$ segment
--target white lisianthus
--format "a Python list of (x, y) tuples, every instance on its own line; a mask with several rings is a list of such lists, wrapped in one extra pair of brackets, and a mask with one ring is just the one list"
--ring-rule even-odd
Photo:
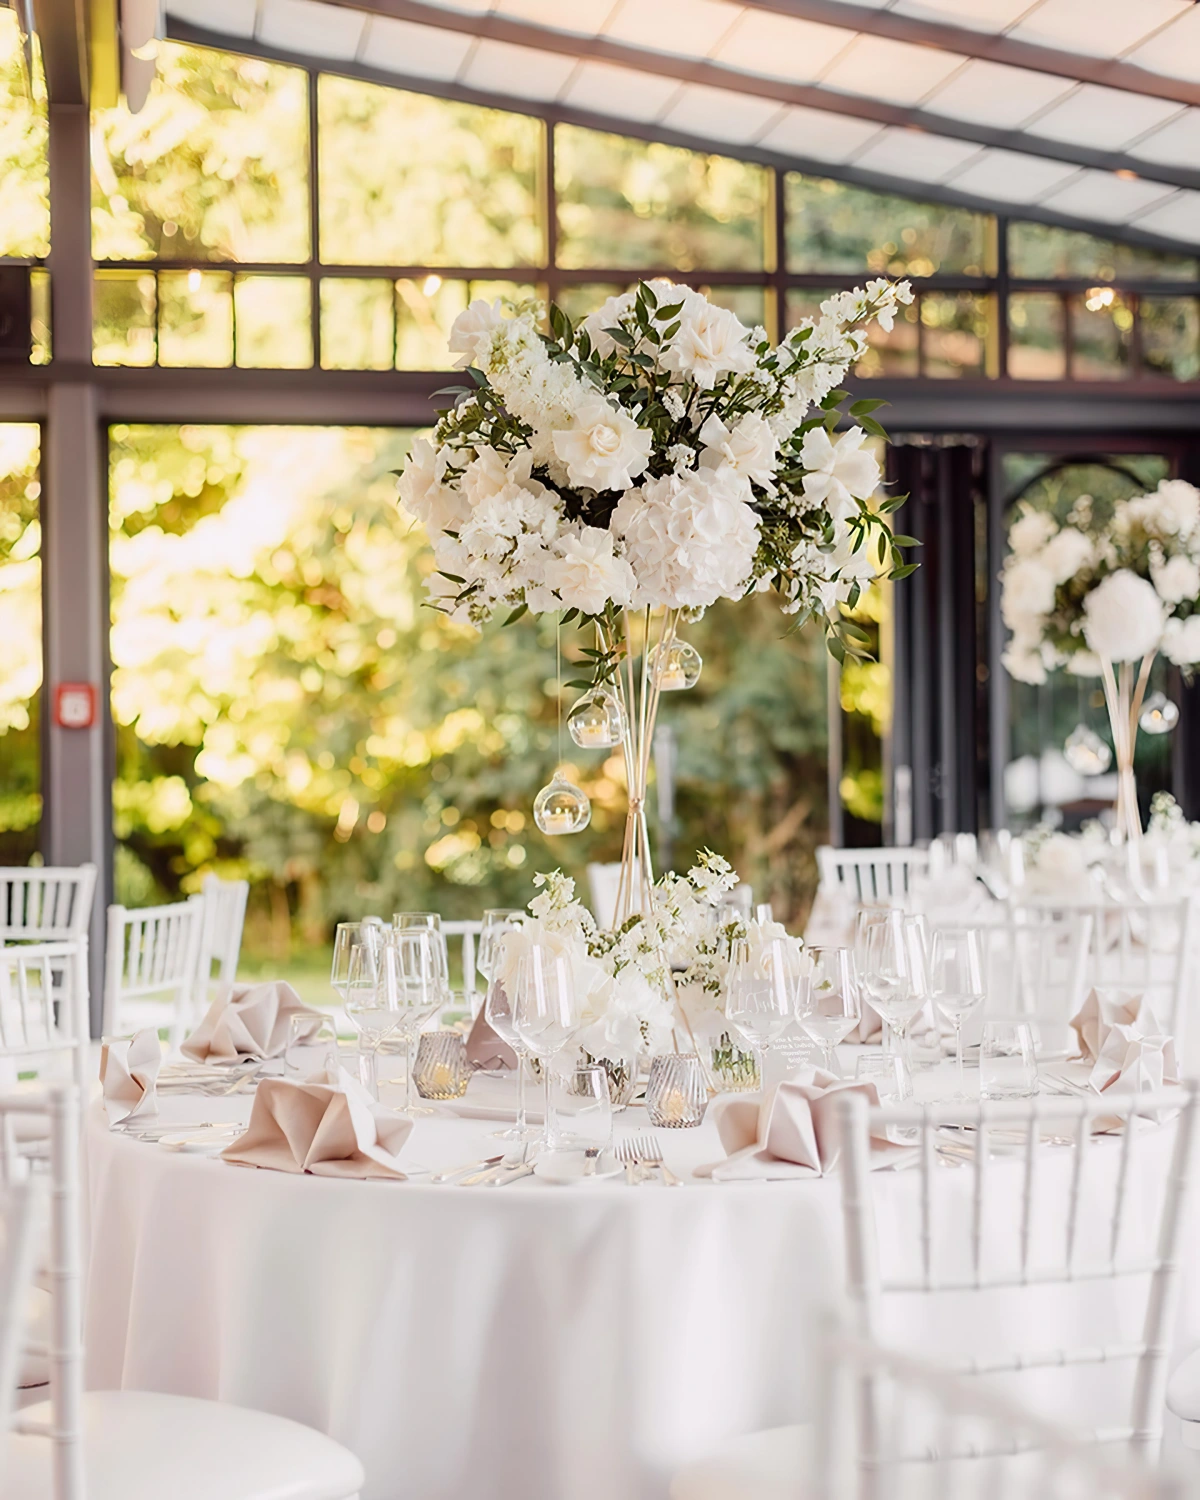
[(852, 428), (834, 442), (824, 427), (807, 432), (801, 449), (800, 462), (807, 471), (802, 483), (805, 495), (826, 506), (835, 519), (846, 520), (859, 511), (855, 501), (865, 501), (875, 492), (881, 477), (878, 463), (872, 454), (861, 449), (866, 433), (862, 428)]
[(1168, 621), (1162, 636), (1161, 647), (1164, 655), (1176, 666), (1187, 667), (1200, 663), (1200, 614), (1194, 614), (1185, 619), (1173, 618)]
[(639, 586), (633, 602), (636, 606), (707, 607), (720, 598), (739, 598), (748, 587), (759, 537), (759, 519), (749, 503), (750, 491), (747, 481), (727, 466), (717, 470), (701, 470), (651, 479), (639, 488), (626, 491), (612, 516), (611, 529), (622, 539)]
[(1026, 509), (1010, 527), (1008, 539), (1011, 550), (1017, 557), (1025, 557), (1041, 550), (1057, 532), (1057, 526), (1052, 516), (1042, 511)]
[(448, 343), (449, 350), (459, 355), (454, 367), (462, 369), (477, 361), (490, 341), (494, 329), (504, 320), (501, 300), (497, 299), (491, 303), (477, 298), (461, 313), (456, 317), (451, 327)]
[(1046, 615), (1054, 607), (1055, 591), (1055, 580), (1053, 575), (1043, 564), (1040, 556), (1027, 556), (1019, 559), (1009, 561), (1004, 570), (1001, 609), (1004, 622), (1010, 629), (1018, 630), (1023, 626), (1028, 627), (1031, 619)]
[(1186, 601), (1195, 602), (1200, 595), (1200, 568), (1189, 556), (1178, 554), (1158, 565), (1151, 564), (1151, 576), (1155, 587), (1161, 599), (1168, 605), (1175, 605)]
[(566, 465), (570, 483), (576, 487), (598, 490), (626, 489), (645, 469), (653, 447), (652, 433), (640, 427), (632, 418), (597, 394), (579, 405), (564, 429), (552, 434), (555, 455)]
[(748, 341), (748, 331), (732, 313), (711, 303), (694, 293), (687, 292), (679, 316), (680, 328), (660, 357), (662, 368), (691, 379), (702, 390), (711, 390), (720, 376), (731, 373), (748, 373), (756, 368), (755, 354)]
[(769, 495), (775, 495), (774, 475), (778, 448), (775, 436), (766, 420), (754, 413), (747, 414), (731, 429), (714, 412), (701, 427), (698, 436), (703, 448), (700, 462), (703, 467), (715, 468), (726, 462), (748, 480), (758, 485)]
[(613, 533), (600, 528), (584, 526), (559, 536), (555, 544), (555, 555), (545, 564), (545, 585), (556, 592), (567, 609), (575, 608), (586, 614), (598, 614), (610, 600), (622, 608), (629, 604), (638, 583), (628, 562), (615, 554)]
[(1165, 621), (1164, 607), (1153, 585), (1146, 579), (1127, 569), (1121, 569), (1107, 576), (1084, 600), (1084, 636), (1089, 647), (1102, 659), (1114, 662), (1137, 660), (1156, 649), (1162, 638)]
[(407, 464), (398, 486), (399, 497), (406, 510), (424, 526), (432, 542), (447, 530), (456, 530), (470, 513), (469, 503), (457, 490), (443, 483), (447, 468), (447, 454), (445, 450), (436, 450), (427, 439), (418, 439), (414, 444)]
[(1042, 551), (1038, 560), (1052, 574), (1055, 584), (1063, 584), (1073, 578), (1093, 560), (1094, 548), (1091, 540), (1076, 528), (1065, 527), (1050, 539)]

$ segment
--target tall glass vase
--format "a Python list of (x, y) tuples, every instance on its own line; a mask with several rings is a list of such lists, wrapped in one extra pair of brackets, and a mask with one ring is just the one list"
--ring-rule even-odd
[(1145, 654), (1136, 670), (1133, 661), (1115, 663), (1104, 658), (1101, 663), (1103, 685), (1116, 757), (1118, 780), (1118, 795), (1116, 807), (1116, 827), (1119, 838), (1135, 846), (1143, 835), (1137, 793), (1134, 762), (1139, 719), (1156, 651)]

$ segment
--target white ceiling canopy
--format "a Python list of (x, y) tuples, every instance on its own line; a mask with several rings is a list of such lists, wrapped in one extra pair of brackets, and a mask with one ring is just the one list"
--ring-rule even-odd
[(541, 105), (679, 139), (791, 158), (811, 170), (827, 165), (870, 185), (1037, 212), (1043, 216), (1194, 245), (1200, 196), (1200, 7), (1191, 0), (271, 0), (269, 0), (164, 0), (173, 34), (352, 67), (402, 84), (439, 86), (522, 106)]

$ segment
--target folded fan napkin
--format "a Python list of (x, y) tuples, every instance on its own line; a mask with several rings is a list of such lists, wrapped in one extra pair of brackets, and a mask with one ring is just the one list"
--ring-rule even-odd
[(1173, 1039), (1162, 1035), (1143, 1035), (1132, 1025), (1114, 1025), (1110, 1029), (1088, 1077), (1088, 1084), (1097, 1092), (1131, 1092), (1157, 1090), (1168, 1084), (1178, 1083), (1179, 1079)]
[(313, 1033), (324, 1018), (324, 1013), (304, 1004), (294, 989), (287, 982), (277, 981), (250, 986), (232, 986), (216, 998), (201, 1022), (180, 1047), (184, 1055), (201, 1062), (233, 1062), (241, 1058), (262, 1060), (282, 1055), (288, 1045), (290, 1018), (296, 1014), (311, 1016)]
[(100, 1070), (104, 1105), (111, 1126), (136, 1117), (158, 1114), (156, 1083), (162, 1060), (162, 1051), (157, 1031), (147, 1028), (128, 1038), (104, 1042), (101, 1053)]
[(397, 1156), (412, 1129), (412, 1122), (376, 1103), (358, 1082), (342, 1069), (336, 1077), (327, 1073), (299, 1083), (269, 1078), (258, 1085), (247, 1130), (220, 1154), (225, 1161), (282, 1171), (345, 1178), (405, 1178)]
[(1125, 992), (1093, 987), (1070, 1024), (1077, 1035), (1081, 1057), (1094, 1060), (1099, 1057), (1110, 1030), (1115, 1026), (1135, 1027), (1140, 1035), (1159, 1034), (1161, 1030), (1151, 1008), (1141, 995), (1132, 996)]
[[(770, 1090), (765, 1097), (726, 1096), (715, 1101), (709, 1110), (728, 1155), (724, 1161), (697, 1168), (694, 1175), (721, 1181), (800, 1178), (825, 1175), (836, 1162), (839, 1149), (838, 1097), (849, 1090), (863, 1093), (873, 1107), (880, 1104), (875, 1084), (847, 1082), (819, 1069), (804, 1069)], [(872, 1169), (905, 1165), (915, 1155), (914, 1149), (873, 1135), (869, 1159)]]
[(485, 1014), (485, 1007), (481, 1006), (472, 1026), (466, 1042), (466, 1058), (473, 1068), (488, 1071), (516, 1068), (518, 1059), (512, 1047), (502, 1039), (488, 1021)]

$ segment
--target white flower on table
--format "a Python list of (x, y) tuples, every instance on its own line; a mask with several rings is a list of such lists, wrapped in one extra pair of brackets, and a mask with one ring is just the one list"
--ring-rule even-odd
[[(756, 357), (748, 341), (749, 333), (732, 312), (716, 306), (697, 294), (679, 290), (684, 304), (679, 315), (680, 328), (661, 355), (660, 362), (663, 368), (691, 379), (701, 389), (710, 390), (722, 375), (733, 373), (748, 373), (756, 368)], [(674, 288), (664, 295), (673, 295)]]
[(546, 586), (555, 591), (567, 609), (575, 608), (586, 614), (598, 614), (609, 600), (624, 608), (630, 601), (637, 584), (631, 565), (614, 551), (615, 538), (610, 531), (590, 526), (583, 526), (560, 535), (555, 544), (555, 555), (545, 562), (544, 575)]
[(806, 435), (801, 449), (800, 462), (807, 471), (802, 483), (805, 495), (826, 507), (835, 519), (846, 520), (859, 511), (856, 502), (868, 500), (878, 487), (881, 476), (878, 463), (872, 454), (861, 449), (866, 435), (862, 428), (852, 428), (834, 442), (825, 428), (815, 428)]
[(625, 412), (613, 406), (598, 394), (581, 403), (573, 413), (565, 429), (553, 432), (554, 453), (566, 466), (572, 486), (600, 491), (627, 488), (645, 469), (652, 450), (653, 437), (650, 431), (642, 428)]
[(1152, 583), (1127, 569), (1121, 569), (1106, 577), (1084, 600), (1084, 636), (1089, 646), (1100, 658), (1115, 662), (1136, 660), (1155, 650), (1161, 642), (1165, 623), (1164, 606)]
[(714, 411), (703, 424), (698, 435), (703, 448), (700, 461), (702, 467), (717, 468), (725, 462), (752, 483), (757, 483), (769, 496), (776, 493), (774, 478), (778, 446), (775, 436), (766, 420), (756, 413), (748, 413), (730, 429)]

